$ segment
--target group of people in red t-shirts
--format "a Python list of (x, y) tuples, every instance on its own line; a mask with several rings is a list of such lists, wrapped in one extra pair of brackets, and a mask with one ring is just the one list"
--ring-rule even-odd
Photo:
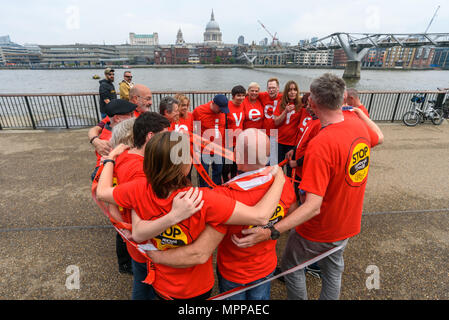
[[(116, 115), (126, 111), (128, 115), (137, 107), (118, 99), (117, 106), (109, 113), (118, 123), (113, 124), (112, 135), (127, 121), (132, 121), (133, 143), (121, 144), (104, 154), (93, 177), (93, 190), (98, 200), (109, 204), (108, 213), (121, 231), (131, 257), (133, 277), (132, 299), (204, 299), (210, 297), (215, 278), (212, 263), (212, 255), (217, 249), (217, 276), (221, 293), (243, 286), (255, 284), (273, 276), (277, 265), (276, 242), (282, 232), (291, 230), (281, 265), (283, 271), (312, 258), (309, 252), (319, 253), (339, 245), (344, 248), (349, 238), (360, 232), (361, 211), (369, 166), (371, 147), (383, 142), (383, 135), (377, 125), (359, 108), (361, 104), (356, 96), (349, 107), (343, 79), (326, 73), (313, 81), (309, 93), (301, 95), (296, 81), (287, 81), (283, 92), (279, 93), (279, 82), (275, 77), (267, 80), (267, 92), (261, 92), (258, 83), (251, 83), (246, 90), (241, 84), (232, 88), (230, 101), (224, 94), (216, 95), (212, 101), (196, 107), (189, 113), (190, 100), (184, 95), (162, 98), (158, 113), (145, 111), (132, 120), (118, 121)], [(322, 298), (339, 299), (343, 249), (320, 261), (323, 281)], [(289, 299), (306, 299), (304, 272), (300, 270), (285, 277)], [(270, 300), (270, 281), (228, 298), (246, 300)], [(193, 162), (199, 174), (199, 188), (193, 188), (190, 180)], [(195, 163), (191, 150), (200, 152), (199, 162)], [(287, 162), (286, 176), (277, 163)], [(91, 143), (98, 137), (89, 132)]]

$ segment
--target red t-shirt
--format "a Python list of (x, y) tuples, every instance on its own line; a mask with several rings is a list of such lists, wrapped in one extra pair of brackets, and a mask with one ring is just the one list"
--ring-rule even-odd
[(264, 129), (264, 121), (265, 117), (264, 112), (264, 107), (259, 99), (258, 99), (253, 103), (250, 102), (248, 96), (246, 96), (242, 104), (244, 105), (245, 115), (245, 120), (243, 126), (244, 129), (251, 128)]
[[(196, 107), (193, 111), (193, 121), (201, 121), (201, 136), (206, 139), (214, 143), (214, 141), (220, 145), (224, 146), (225, 115), (224, 113), (217, 113), (213, 112), (210, 108), (211, 101), (206, 104)], [(203, 133), (207, 130), (209, 131), (205, 134)]]
[(360, 109), (369, 117), (369, 115), (368, 111), (365, 107), (364, 105), (361, 105), (357, 107)]
[(227, 115), (227, 129), (229, 129), (233, 130), (233, 136), (232, 141), (229, 137), (228, 147), (229, 146), (235, 147), (236, 139), (239, 134), (243, 129), (243, 125), (245, 120), (245, 111), (243, 103), (239, 105), (238, 106), (233, 103), (233, 101), (229, 101), (228, 104), (229, 112)]
[[(228, 231), (218, 247), (217, 256), (217, 264), (220, 274), (227, 280), (238, 283), (246, 284), (262, 278), (270, 274), (275, 268), (277, 264), (276, 245), (276, 240), (266, 240), (248, 248), (239, 248), (232, 242), (231, 237), (234, 234), (241, 236), (241, 230), (249, 228), (254, 226), (227, 226)], [(264, 195), (272, 184), (273, 178), (269, 179), (265, 176), (245, 182), (250, 184), (254, 183), (256, 185), (245, 191), (239, 190), (231, 186), (223, 186), (217, 187), (214, 189), (218, 192), (243, 203), (249, 206), (255, 205)], [(284, 218), (288, 211), (291, 205), (296, 199), (295, 193), (292, 185), (290, 181), (286, 179), (279, 203), (269, 223), (274, 224)], [(241, 177), (252, 172), (248, 172), (230, 181), (238, 180)]]
[(264, 123), (264, 127), (266, 130), (267, 135), (270, 135), (270, 129), (275, 129), (273, 114), (274, 112), (280, 104), (280, 102), (282, 98), (282, 93), (278, 93), (276, 99), (271, 99), (268, 93), (269, 92), (260, 92), (258, 98), (261, 102), (264, 108), (264, 117), (265, 115)]
[(174, 131), (185, 131), (186, 133), (193, 132), (193, 116), (191, 112), (187, 112), (186, 117), (186, 118), (179, 117), (179, 121), (173, 124), (172, 125)]
[[(321, 124), (319, 119), (313, 119), (310, 116), (310, 121), (306, 121), (306, 126), (303, 130), (302, 136), (299, 136), (296, 146), (295, 160), (298, 160), (304, 156), (308, 145), (311, 140), (318, 134), (321, 129)], [(296, 174), (300, 179), (302, 176), (302, 172), (303, 166), (296, 167)]]
[[(291, 146), (294, 146), (295, 144), (298, 133), (297, 129), (299, 124), (302, 112), (301, 111), (301, 107), (298, 111), (294, 110), (288, 113), (287, 114), (285, 120), (277, 127), (278, 131), (278, 143)], [(283, 111), (279, 105), (274, 112), (274, 116), (280, 116)]]
[(378, 136), (363, 123), (356, 115), (352, 116), (344, 111), (344, 121), (332, 124), (322, 129), (309, 144), (306, 151), (303, 169), (303, 177), (299, 188), (309, 193), (313, 193), (324, 198), (318, 215), (296, 227), (296, 231), (303, 237), (311, 241), (324, 242), (336, 242), (354, 236), (360, 232), (362, 211), (364, 195), (368, 175), (370, 160), (370, 148), (378, 144)]
[[(123, 184), (138, 178), (146, 178), (145, 174), (143, 170), (143, 163), (144, 157), (140, 155), (131, 153), (127, 150), (117, 157), (116, 162), (114, 168), (114, 173), (117, 180), (115, 185)], [(126, 242), (127, 249), (131, 257), (136, 261), (140, 263), (145, 263), (147, 260), (140, 251), (130, 244)], [(119, 209), (125, 222), (128, 223), (132, 223), (131, 214), (131, 210), (127, 208), (119, 207)]]
[(297, 140), (299, 140), (301, 136), (304, 132), (306, 127), (307, 127), (309, 121), (313, 119), (312, 118), (306, 108), (301, 108), (301, 111), (300, 120), (298, 124), (298, 133)]
[[(204, 229), (206, 224), (213, 226), (218, 231), (224, 233), (226, 229), (220, 225), (229, 220), (237, 201), (228, 198), (208, 188), (202, 188), (204, 204), (201, 210), (187, 219), (169, 228), (158, 236), (150, 240), (158, 250), (163, 250), (191, 244)], [(175, 268), (155, 263), (156, 275), (152, 285), (156, 291), (177, 299), (187, 299), (201, 295), (212, 289), (214, 282), (214, 277), (212, 263), (212, 256), (206, 263), (187, 268)], [(160, 199), (155, 196), (150, 185), (145, 179), (140, 178), (125, 184), (118, 185), (113, 192), (114, 201), (121, 206), (134, 209), (141, 219), (148, 220), (154, 220), (168, 213), (171, 209), (173, 199), (177, 193), (187, 190), (187, 188), (176, 190), (166, 199)]]

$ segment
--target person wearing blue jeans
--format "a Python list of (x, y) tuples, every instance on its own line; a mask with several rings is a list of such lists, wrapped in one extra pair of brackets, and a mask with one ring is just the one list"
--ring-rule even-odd
[(146, 263), (142, 263), (136, 262), (133, 258), (132, 261), (133, 280), (132, 295), (132, 300), (155, 300), (156, 295), (152, 286), (142, 282), (144, 281), (147, 275), (147, 267)]
[[(225, 300), (270, 300), (271, 281), (263, 284), (243, 292), (232, 296)], [(221, 275), (217, 268), (217, 275), (219, 283), (219, 289), (221, 293), (227, 292), (228, 291), (241, 286), (247, 286), (256, 284), (264, 281), (267, 279), (273, 277), (274, 271), (265, 277), (257, 280), (250, 283), (244, 284), (236, 283), (225, 279)]]
[[(209, 172), (209, 167), (212, 166), (212, 180), (215, 184), (220, 185), (222, 184), (222, 172), (223, 166), (222, 161), (223, 163), (221, 156), (219, 161), (212, 159), (212, 163), (208, 162), (206, 162), (202, 159), (201, 158), (201, 163), (208, 174)], [(200, 176), (199, 177), (199, 181), (200, 187), (209, 187), (209, 186), (205, 180)]]

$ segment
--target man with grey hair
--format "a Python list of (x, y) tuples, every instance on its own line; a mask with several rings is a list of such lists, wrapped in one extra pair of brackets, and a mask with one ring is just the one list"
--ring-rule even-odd
[[(349, 239), (360, 232), (363, 201), (370, 163), (370, 152), (372, 147), (383, 142), (383, 135), (378, 126), (373, 122), (359, 109), (355, 108), (352, 112), (342, 110), (343, 97), (345, 90), (345, 82), (340, 78), (332, 74), (326, 73), (312, 82), (310, 89), (309, 105), (320, 120), (323, 129), (310, 141), (306, 151), (303, 168), (303, 177), (299, 187), (306, 192), (306, 199), (304, 203), (285, 218), (274, 225), (274, 231), (264, 229), (256, 230), (250, 229), (241, 231), (248, 236), (236, 240), (236, 245), (243, 247), (251, 246), (259, 241), (267, 239), (275, 233), (281, 233), (291, 229), (282, 260), (281, 269), (285, 271), (303, 263), (329, 250), (341, 248), (317, 262), (322, 272), (322, 286), (320, 299), (338, 299), (340, 295), (341, 281), (344, 266), (343, 251)], [(302, 269), (284, 276), (289, 299), (307, 299), (307, 291), (304, 271)]]
[(352, 107), (361, 109), (369, 118), (369, 114), (367, 110), (360, 100), (358, 91), (356, 89), (352, 88), (348, 88), (345, 93), (345, 105)]
[(165, 117), (170, 121), (171, 125), (170, 130), (174, 130), (175, 123), (176, 124), (179, 120), (179, 101), (171, 97), (168, 96), (161, 99), (159, 106), (159, 113)]

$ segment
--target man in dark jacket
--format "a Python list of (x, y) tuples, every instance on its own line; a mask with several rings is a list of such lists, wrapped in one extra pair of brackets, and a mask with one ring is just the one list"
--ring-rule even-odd
[(105, 107), (111, 100), (116, 99), (117, 99), (117, 95), (113, 84), (114, 78), (114, 69), (108, 68), (106, 68), (104, 72), (105, 76), (105, 79), (99, 81), (100, 85), (99, 89), (100, 101), (100, 111), (102, 119), (106, 117)]

